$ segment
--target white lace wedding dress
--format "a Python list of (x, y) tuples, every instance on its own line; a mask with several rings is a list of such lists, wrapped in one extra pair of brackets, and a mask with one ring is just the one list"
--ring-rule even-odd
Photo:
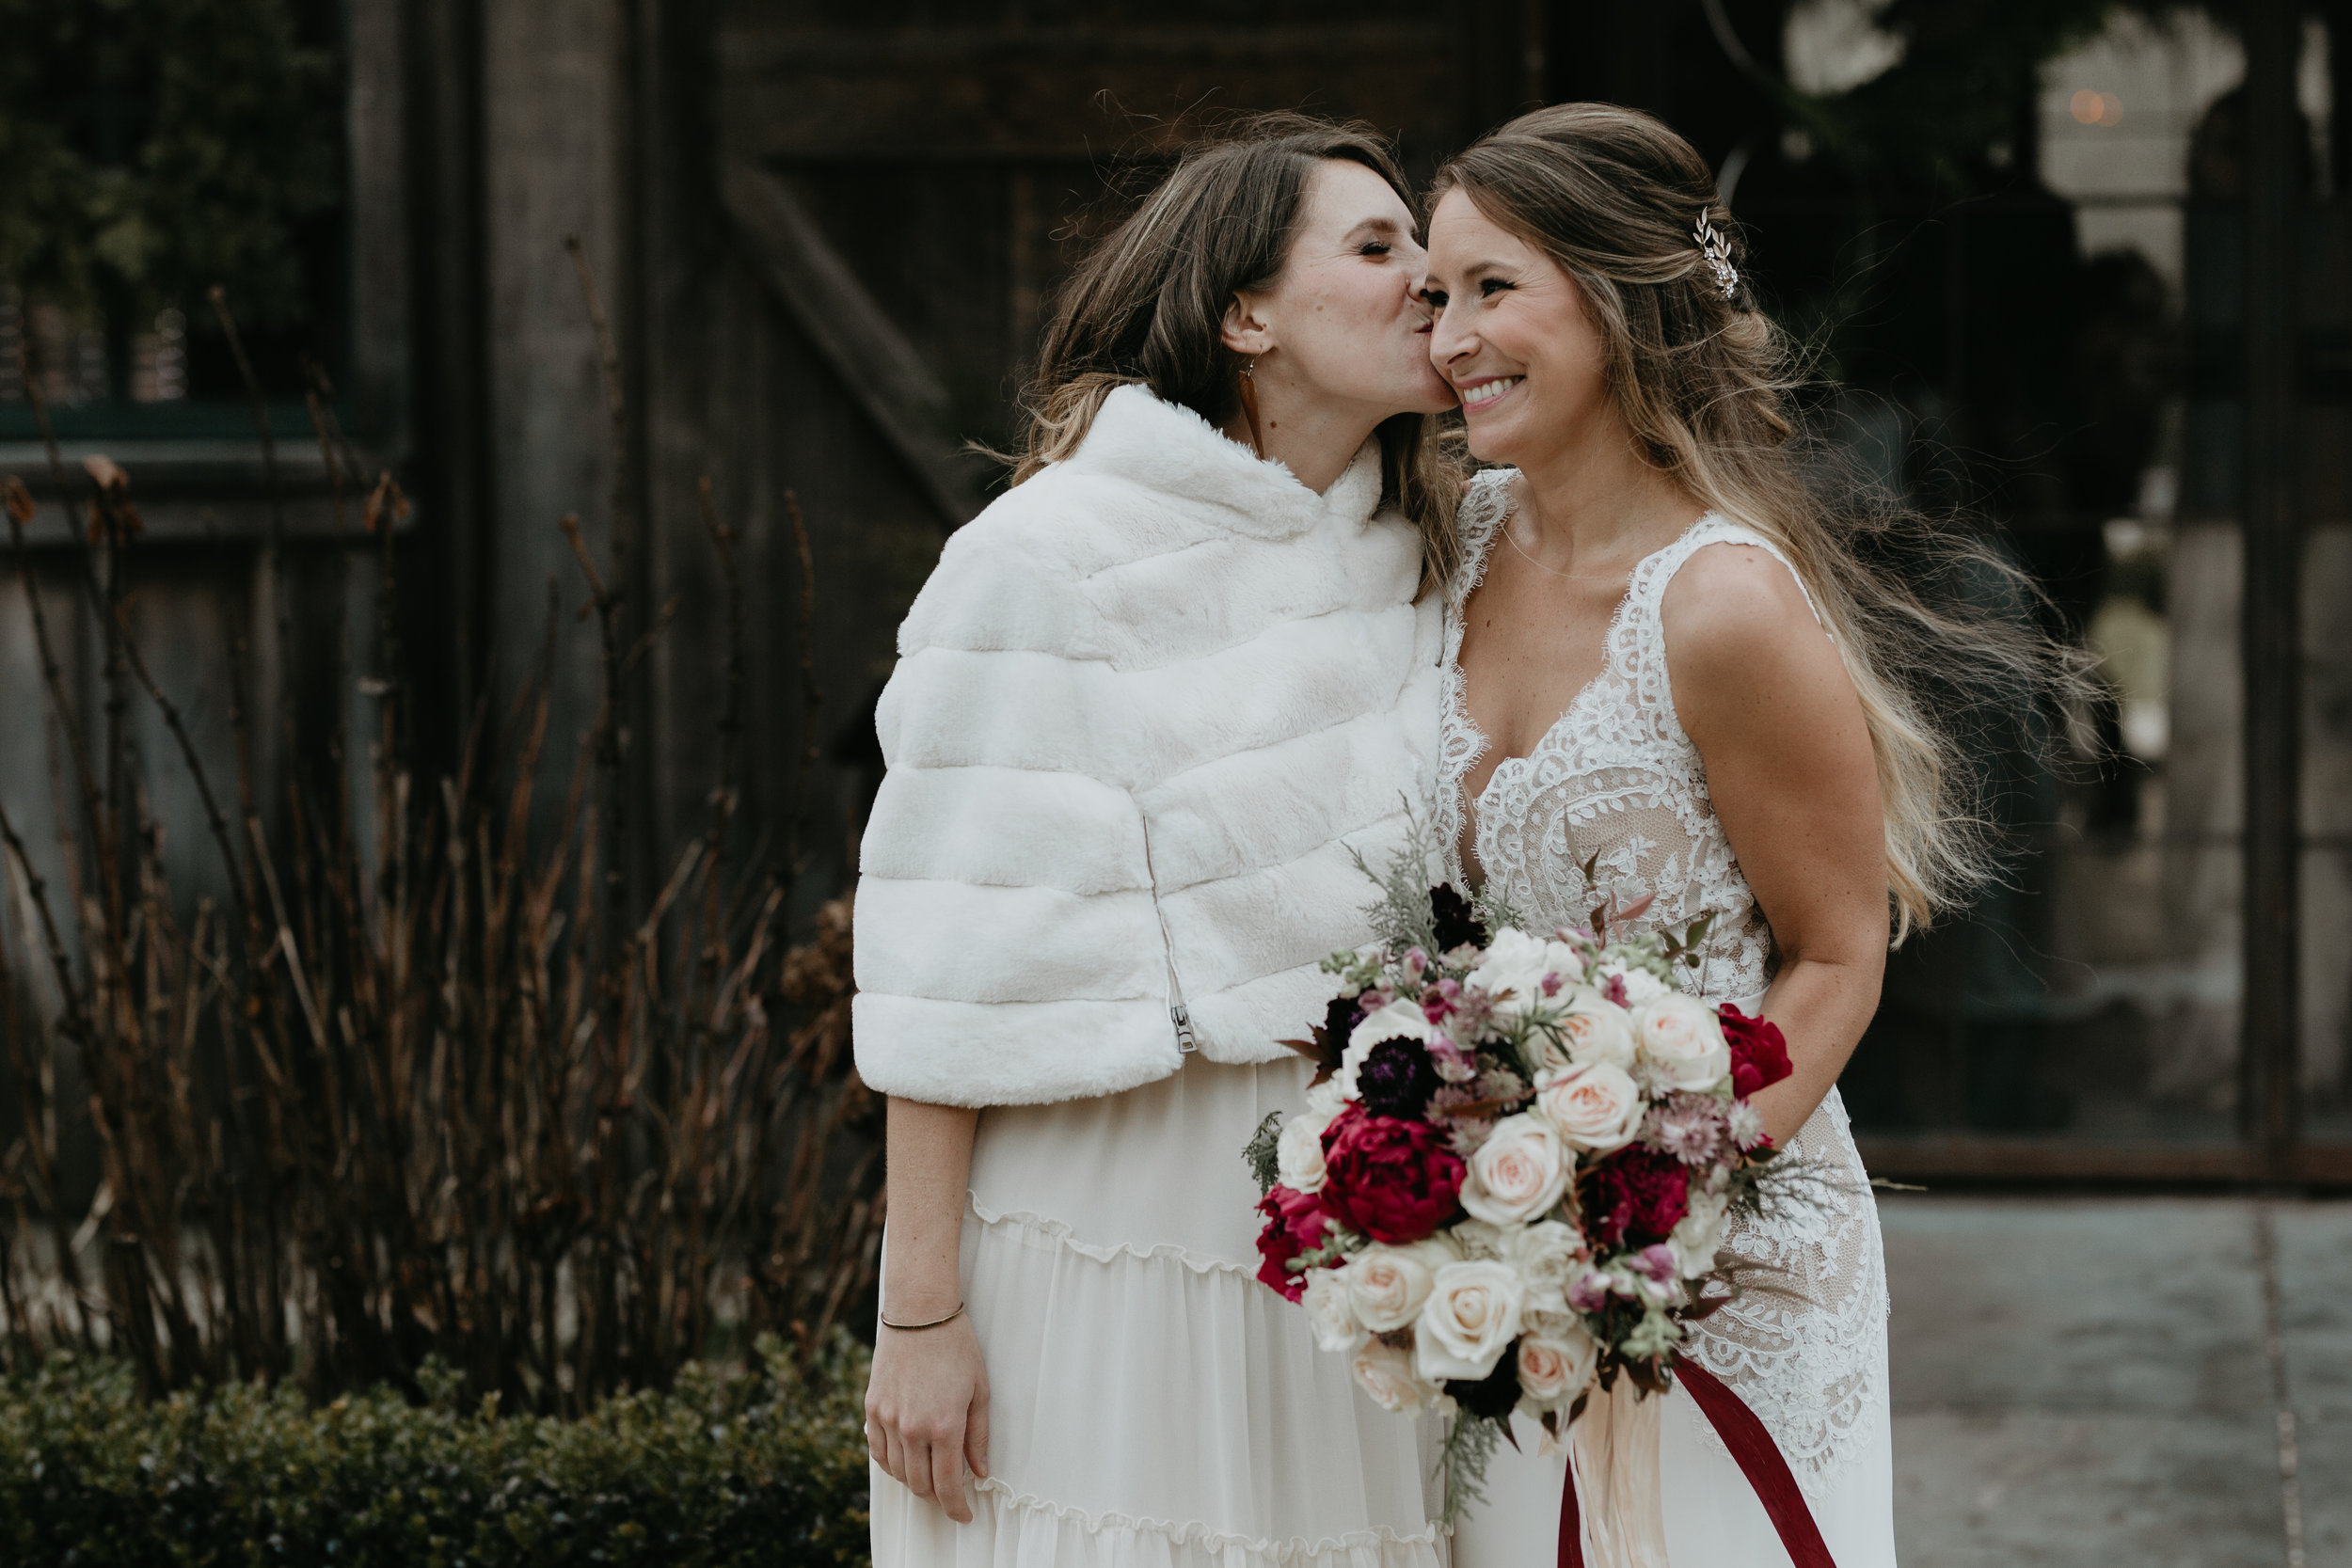
[[(1526, 756), (1503, 759), (1475, 801), (1465, 800), (1465, 779), (1487, 746), (1462, 701), (1461, 610), (1478, 582), (1509, 505), (1509, 470), (1480, 474), (1461, 512), (1466, 563), (1451, 593), (1437, 822), (1454, 879), (1464, 882), (1461, 840), (1468, 825), (1483, 878), (1535, 927), (1582, 924), (1604, 895), (1625, 905), (1653, 895), (1641, 925), (1680, 930), (1703, 915), (1715, 915), (1685, 989), (1753, 1011), (1771, 979), (1772, 941), (1709, 802), (1702, 761), (1676, 717), (1659, 608), (1673, 575), (1700, 548), (1722, 542), (1773, 547), (1754, 531), (1712, 514), (1637, 566), (1607, 636), (1604, 668)], [(1752, 1406), (1789, 1463), (1838, 1568), (1889, 1568), (1895, 1562), (1885, 1347), (1886, 1289), (1877, 1213), (1839, 1097), (1834, 1089), (1793, 1141), (1792, 1153), (1838, 1173), (1824, 1212), (1733, 1227), (1725, 1245), (1787, 1275), (1788, 1291), (1750, 1294), (1706, 1321), (1690, 1351)], [(1675, 1568), (1778, 1568), (1790, 1562), (1751, 1486), (1688, 1395), (1677, 1389), (1662, 1408), (1660, 1450), (1667, 1546)], [(1534, 1428), (1520, 1422), (1520, 1450), (1500, 1449), (1489, 1475), (1488, 1498), (1456, 1527), (1453, 1568), (1532, 1568), (1554, 1562), (1565, 1457), (1538, 1457)], [(1596, 889), (1580, 867), (1597, 854)]]

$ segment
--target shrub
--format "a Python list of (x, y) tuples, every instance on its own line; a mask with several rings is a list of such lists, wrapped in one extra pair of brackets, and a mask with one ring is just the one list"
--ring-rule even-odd
[(864, 1351), (843, 1338), (804, 1374), (775, 1338), (766, 1338), (756, 1370), (689, 1364), (668, 1391), (617, 1394), (577, 1419), (499, 1414), (495, 1395), (462, 1412), (456, 1374), (428, 1367), (429, 1402), (419, 1407), (384, 1386), (315, 1408), (292, 1388), (237, 1385), (141, 1402), (134, 1370), (118, 1360), (54, 1356), (29, 1374), (0, 1381), (0, 1561), (73, 1568), (326, 1564), (364, 1568), (521, 1568), (558, 1564), (762, 1565), (865, 1563), (867, 1560), (866, 1463), (862, 1410)]

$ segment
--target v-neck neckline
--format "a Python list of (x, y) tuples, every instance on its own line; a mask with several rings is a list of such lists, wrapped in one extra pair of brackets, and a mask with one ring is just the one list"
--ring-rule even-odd
[[(1613, 645), (1633, 600), (1636, 581), (1645, 565), (1671, 551), (1716, 515), (1710, 511), (1702, 513), (1676, 538), (1638, 560), (1628, 572), (1624, 589), (1604, 630), (1601, 666), (1576, 691), (1551, 723), (1532, 741), (1526, 752), (1497, 758), (1481, 788), (1471, 793), (1467, 770), (1458, 785), (1469, 818), (1465, 826), (1474, 845), (1479, 815), (1497, 780), (1511, 765), (1524, 766), (1538, 754), (1612, 673)], [(1464, 594), (1457, 614), (1457, 628), (1451, 649), (1453, 669), (1459, 673), (1459, 717), (1463, 729), (1475, 739), (1472, 767), (1495, 743), (1471, 715), (1468, 700), (1467, 671), (1461, 663), (1461, 644), (1467, 631), (1469, 603), (1483, 585), (1493, 552), (1518, 509), (1514, 503), (1496, 520), (1470, 572), (1470, 586)]]

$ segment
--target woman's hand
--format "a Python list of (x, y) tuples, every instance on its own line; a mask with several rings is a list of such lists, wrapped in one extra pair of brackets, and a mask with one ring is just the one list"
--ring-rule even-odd
[[(989, 1389), (982, 1352), (970, 1316), (957, 1315), (936, 1326), (911, 1330), (880, 1326), (866, 1402), (866, 1433), (873, 1460), (918, 1497), (932, 1498), (959, 1524), (972, 1520), (966, 1478), (987, 1478)], [(971, 1109), (892, 1098), (887, 1103), (886, 1153), (889, 1212), (883, 1264), (882, 1316), (893, 1323), (930, 1323), (961, 1310), (960, 1254), (977, 1113)]]
[(880, 1328), (866, 1402), (866, 1433), (874, 1460), (918, 1497), (933, 1498), (959, 1524), (973, 1519), (965, 1478), (986, 1479), (990, 1393), (981, 1350), (968, 1315), (938, 1327), (913, 1331)]

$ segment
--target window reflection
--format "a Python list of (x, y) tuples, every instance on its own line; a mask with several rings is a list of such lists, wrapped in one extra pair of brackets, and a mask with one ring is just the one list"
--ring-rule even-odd
[[(2034, 119), (2039, 179), (1937, 214), (1946, 260), (1943, 300), (1914, 288), (1911, 309), (1941, 314), (1948, 349), (1916, 388), (1890, 385), (1928, 438), (1973, 471), (1959, 498), (1991, 518), (2049, 593), (2058, 627), (2096, 658), (2103, 696), (2076, 720), (2094, 740), (2071, 776), (2004, 764), (1996, 815), (2033, 852), (2010, 885), (1896, 958), (1881, 1016), (1848, 1078), (1856, 1122), (1876, 1132), (2062, 1133), (2071, 1138), (2219, 1142), (2237, 1138), (2243, 761), (2240, 567), (2242, 49), (2200, 11), (2159, 24), (2122, 15), (2098, 39), (2046, 67)], [(2339, 632), (2352, 592), (2332, 543), (2344, 532), (2342, 390), (2327, 379), (2341, 346), (2341, 208), (2316, 201), (2306, 245), (2305, 315), (2312, 349), (2304, 506), (2312, 523), (2305, 622), (2312, 635), (2306, 695), (2305, 1079), (2314, 1115), (2345, 1122), (2352, 917), (2352, 666)], [(2333, 133), (2326, 31), (2313, 24), (2300, 86), (2309, 194), (2330, 190)], [(2074, 243), (2055, 243), (2035, 204), (2062, 202)], [(1881, 339), (1930, 342), (1928, 329), (1892, 325)], [(2063, 301), (2056, 333), (2036, 294)], [(1999, 750), (1997, 719), (1985, 727), (1985, 750)]]

